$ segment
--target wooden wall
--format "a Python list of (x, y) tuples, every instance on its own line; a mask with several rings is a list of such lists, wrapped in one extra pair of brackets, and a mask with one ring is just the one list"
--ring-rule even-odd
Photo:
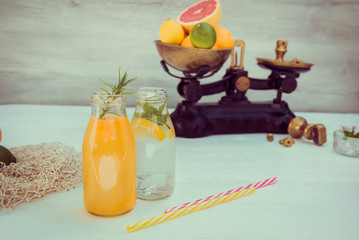
[[(114, 0), (31, 0), (0, 0), (0, 104), (10, 104), (14, 103), (88, 105), (91, 92), (102, 87), (97, 77), (112, 82), (116, 81), (118, 67), (139, 79), (132, 85), (133, 89), (143, 86), (160, 86), (168, 89), (170, 106), (174, 106), (182, 100), (176, 91), (178, 81), (168, 76), (160, 66), (160, 58), (152, 40), (159, 39), (158, 32), (161, 23), (168, 18), (175, 19), (180, 12), (197, 0), (138, 0), (134, 1)], [(266, 78), (270, 73), (256, 65), (256, 58), (275, 58), (276, 40), (280, 39), (289, 41), (288, 51), (284, 59), (291, 60), (296, 57), (314, 64), (312, 70), (299, 76), (297, 90), (283, 96), (293, 111), (342, 112), (359, 112), (359, 1), (321, 0), (222, 0), (222, 17), (220, 25), (230, 30), (236, 39), (243, 39), (246, 43), (244, 65), (250, 76), (257, 78)], [(276, 96), (274, 91), (249, 91), (248, 95), (251, 101), (271, 100)], [(216, 102), (222, 94), (204, 98), (200, 102)], [(203, 83), (219, 80), (224, 73), (225, 67), (218, 74)], [(128, 100), (128, 106), (134, 106), (135, 99), (132, 95)], [(229, 60), (224, 67), (229, 66)]]

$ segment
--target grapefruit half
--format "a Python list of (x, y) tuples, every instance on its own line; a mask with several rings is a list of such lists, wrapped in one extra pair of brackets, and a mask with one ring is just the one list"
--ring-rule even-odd
[(221, 6), (219, 0), (203, 0), (189, 7), (185, 10), (179, 15), (177, 20), (183, 27), (186, 33), (188, 33), (194, 25), (201, 22), (205, 22), (213, 26), (213, 27), (217, 27), (219, 23), (221, 16)]

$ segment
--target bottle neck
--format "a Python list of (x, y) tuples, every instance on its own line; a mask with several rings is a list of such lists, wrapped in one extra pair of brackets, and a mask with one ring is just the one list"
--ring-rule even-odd
[(154, 115), (163, 114), (168, 114), (167, 103), (167, 94), (166, 90), (162, 88), (149, 87), (145, 87), (137, 90), (136, 107), (135, 114), (140, 114), (145, 113), (145, 115), (156, 114)]
[(97, 118), (100, 119), (107, 119), (117, 117), (127, 117), (126, 110), (126, 96), (124, 95), (108, 95), (107, 93), (101, 92), (99, 93), (95, 93), (93, 94), (91, 99), (92, 111), (92, 116)]
[(139, 88), (137, 92), (137, 102), (149, 102), (157, 103), (166, 102), (167, 100), (167, 94), (166, 89), (162, 88), (150, 87), (142, 87), (144, 88)]

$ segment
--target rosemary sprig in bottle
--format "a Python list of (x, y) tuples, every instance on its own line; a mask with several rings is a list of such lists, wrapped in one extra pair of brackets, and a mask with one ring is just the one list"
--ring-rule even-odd
[(112, 114), (117, 114), (109, 111), (111, 110), (111, 105), (120, 95), (125, 94), (131, 94), (135, 93), (135, 92), (124, 87), (126, 86), (137, 79), (137, 77), (135, 78), (128, 79), (128, 75), (127, 71), (121, 78), (121, 67), (119, 67), (119, 77), (118, 84), (113, 85), (106, 82), (99, 77), (98, 78), (104, 85), (110, 88), (110, 90), (107, 90), (103, 88), (100, 89), (104, 91), (104, 93), (99, 93), (93, 92), (94, 95), (98, 95), (102, 102), (100, 107), (100, 111), (98, 115), (101, 120), (105, 115), (110, 113)]

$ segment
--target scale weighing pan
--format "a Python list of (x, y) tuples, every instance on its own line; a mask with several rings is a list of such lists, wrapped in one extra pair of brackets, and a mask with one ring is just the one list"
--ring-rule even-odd
[(278, 60), (262, 58), (257, 58), (257, 64), (262, 68), (280, 71), (286, 70), (284, 71), (292, 70), (292, 72), (296, 72), (301, 73), (309, 71), (313, 65), (314, 64), (308, 63), (306, 63), (299, 59), (293, 59), (292, 61)]
[(188, 73), (197, 73), (200, 67), (207, 66), (210, 68), (210, 72), (213, 72), (219, 70), (231, 54), (233, 48), (227, 49), (207, 49), (195, 48), (183, 47), (178, 45), (168, 44), (163, 43), (159, 40), (154, 40), (159, 54), (164, 61), (169, 65), (175, 69)]

